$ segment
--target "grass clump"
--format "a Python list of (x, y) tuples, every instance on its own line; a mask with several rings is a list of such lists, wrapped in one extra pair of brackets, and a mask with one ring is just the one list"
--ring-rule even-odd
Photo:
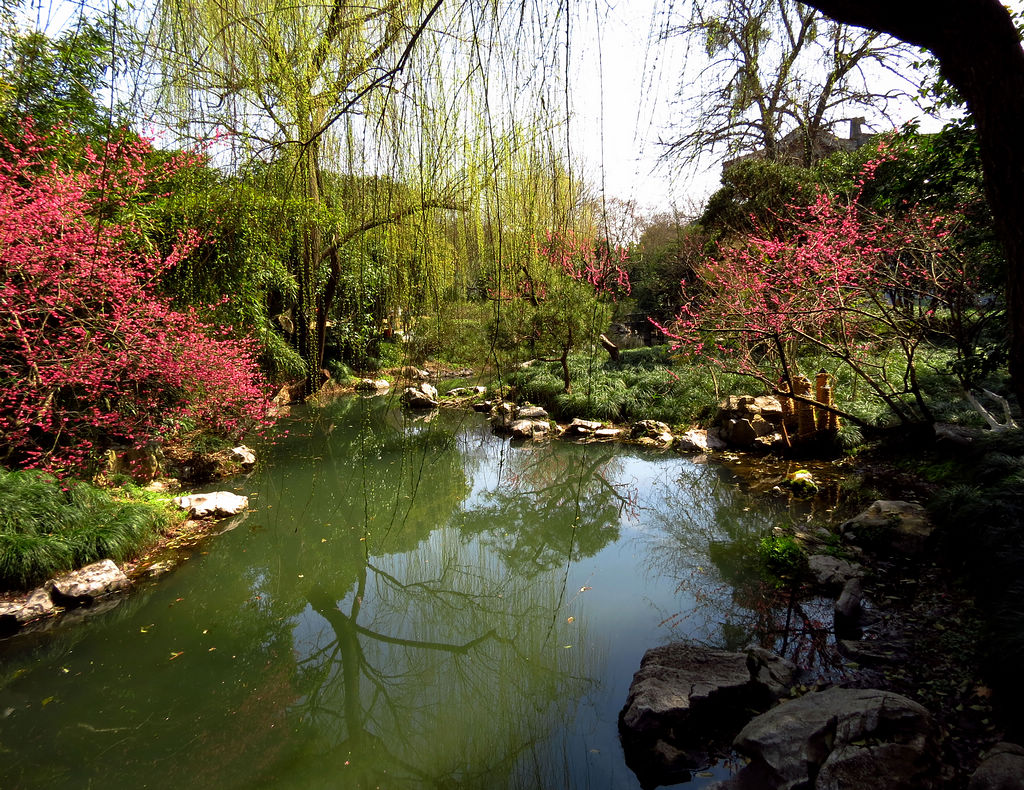
[(164, 503), (143, 498), (141, 494), (124, 491), (120, 496), (80, 481), (58, 480), (42, 472), (0, 470), (0, 589), (28, 589), (59, 573), (102, 559), (122, 560), (137, 553), (157, 536), (174, 518)]
[(733, 375), (714, 372), (706, 366), (673, 367), (669, 347), (665, 345), (623, 351), (618, 361), (598, 361), (592, 355), (578, 354), (569, 357), (571, 389), (565, 392), (560, 362), (536, 363), (511, 375), (509, 380), (518, 398), (543, 406), (559, 420), (578, 418), (628, 422), (643, 419), (652, 419), (675, 425), (711, 422), (722, 396), (750, 387), (749, 381)]

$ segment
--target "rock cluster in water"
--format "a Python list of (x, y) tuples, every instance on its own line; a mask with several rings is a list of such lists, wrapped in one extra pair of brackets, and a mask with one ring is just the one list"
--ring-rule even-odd
[(91, 605), (98, 600), (127, 589), (131, 583), (123, 572), (111, 559), (105, 559), (76, 570), (57, 576), (19, 600), (0, 604), (0, 631), (9, 633), (31, 622), (54, 614), (59, 607), (68, 608)]
[[(749, 761), (734, 777), (711, 786), (717, 790), (767, 790), (805, 788), (812, 790), (874, 790), (878, 787), (923, 790), (942, 786), (938, 727), (925, 707), (895, 692), (876, 688), (825, 687), (807, 691), (800, 674), (791, 663), (766, 651), (731, 653), (678, 643), (653, 649), (645, 653), (620, 716), (620, 732), (628, 763), (644, 786), (678, 783), (732, 748)], [(834, 631), (837, 652), (868, 669), (904, 661), (912, 653), (899, 635), (880, 630), (866, 596), (863, 566), (853, 560), (815, 554), (808, 559), (808, 572), (815, 589), (834, 595)], [(860, 515), (844, 523), (839, 530), (853, 555), (920, 552), (932, 531), (923, 509), (914, 503), (878, 500)], [(1024, 789), (1024, 747), (1002, 743), (985, 754), (968, 790)]]

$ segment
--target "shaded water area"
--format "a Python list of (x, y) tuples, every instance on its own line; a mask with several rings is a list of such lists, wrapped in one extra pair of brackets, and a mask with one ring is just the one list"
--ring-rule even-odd
[[(721, 559), (736, 540), (784, 522), (805, 522), (808, 506), (745, 492), (727, 467), (621, 445), (515, 444), (493, 435), (479, 415), (443, 412), (418, 422), (379, 399), (347, 399), (283, 425), (290, 433), (264, 449), (258, 471), (226, 486), (251, 497), (251, 509), (233, 530), (205, 542), (168, 576), (141, 583), (121, 605), (81, 623), (0, 641), (0, 787), (7, 788), (436, 788), (637, 788), (639, 783), (624, 762), (615, 720), (645, 649), (679, 638), (736, 650), (753, 641), (784, 648), (806, 666), (817, 663), (822, 634), (793, 638), (779, 629), (794, 613), (755, 594), (759, 587)], [(731, 770), (726, 762), (701, 773), (687, 787), (699, 787)]]

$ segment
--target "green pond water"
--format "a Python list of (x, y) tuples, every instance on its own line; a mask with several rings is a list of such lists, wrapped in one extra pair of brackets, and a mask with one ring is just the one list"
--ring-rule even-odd
[[(516, 444), (492, 435), (479, 415), (443, 412), (417, 421), (380, 399), (348, 399), (284, 424), (289, 433), (261, 451), (262, 461), (253, 475), (218, 486), (249, 495), (251, 509), (230, 531), (201, 543), (173, 572), (143, 583), (111, 609), (0, 642), (0, 788), (637, 788), (639, 783), (624, 761), (616, 720), (645, 649), (683, 638), (736, 649), (752, 641), (784, 647), (806, 665), (815, 662), (814, 645), (779, 634), (787, 610), (759, 600), (728, 560), (734, 539), (807, 514), (781, 497), (750, 496), (726, 467), (622, 445)], [(692, 788), (729, 774), (728, 762), (695, 775)]]

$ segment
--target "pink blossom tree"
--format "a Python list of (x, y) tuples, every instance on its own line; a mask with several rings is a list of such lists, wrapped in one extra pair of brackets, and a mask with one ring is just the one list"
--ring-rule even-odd
[(190, 253), (201, 241), (194, 232), (185, 232), (165, 256), (148, 247), (144, 227), (145, 205), (159, 197), (159, 183), (195, 161), (188, 155), (154, 157), (150, 142), (130, 139), (85, 146), (86, 168), (68, 171), (52, 155), (52, 144), (26, 127), (20, 140), (5, 144), (0, 163), (0, 435), (4, 436), (0, 460), (9, 465), (45, 469), (62, 474), (86, 472), (109, 447), (140, 447), (199, 429), (231, 438), (264, 421), (268, 388), (255, 363), (251, 343), (204, 322), (194, 310), (177, 310), (155, 289), (158, 275)]
[[(870, 215), (861, 205), (862, 190), (886, 155), (866, 164), (850, 201), (822, 192), (806, 207), (793, 207), (794, 218), (782, 220), (780, 234), (771, 235), (755, 230), (738, 243), (722, 245), (683, 288), (688, 298), (673, 324), (662, 328), (685, 355), (755, 379), (775, 394), (790, 393), (802, 357), (824, 357), (849, 370), (903, 423), (933, 419), (919, 383), (917, 363), (922, 346), (944, 333), (963, 354), (971, 333), (963, 329), (977, 307), (970, 262), (959, 254), (955, 238), (963, 218), (913, 210), (899, 217)], [(828, 407), (859, 424), (865, 422), (844, 410)]]

